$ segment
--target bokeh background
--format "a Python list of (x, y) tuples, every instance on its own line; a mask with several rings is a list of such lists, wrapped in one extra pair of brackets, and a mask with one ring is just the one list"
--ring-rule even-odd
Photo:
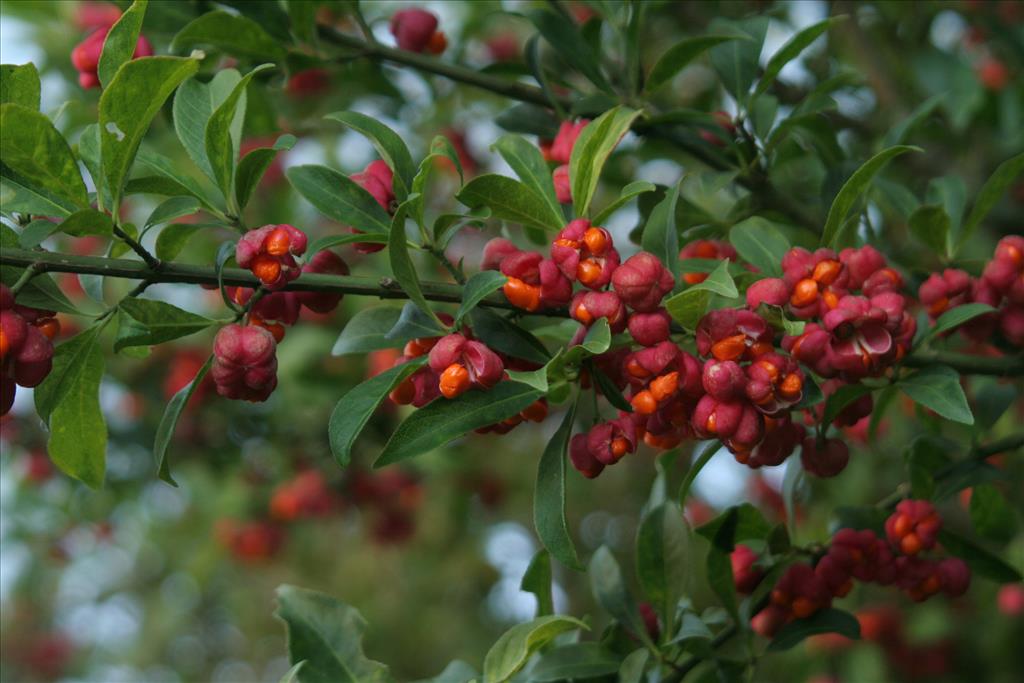
[[(311, 317), (292, 329), (279, 349), (280, 387), (265, 405), (220, 401), (209, 388), (189, 405), (170, 452), (177, 489), (157, 479), (150, 448), (164, 404), (204, 361), (212, 339), (198, 336), (141, 354), (111, 356), (101, 398), (110, 428), (107, 485), (94, 492), (56, 472), (45, 455), (45, 436), (26, 389), (0, 427), (0, 680), (276, 682), (287, 669), (283, 625), (273, 618), (275, 587), (285, 582), (327, 592), (357, 607), (369, 622), (365, 649), (405, 681), (434, 675), (455, 657), (476, 664), (504, 628), (533, 616), (535, 600), (518, 586), (537, 545), (530, 520), (536, 461), (558, 420), (498, 436), (469, 437), (404, 467), (375, 472), (367, 469), (405, 409), (382, 409), (357, 444), (354, 467), (342, 472), (330, 458), (325, 424), (339, 396), (371, 373), (389, 367), (395, 355), (333, 357), (329, 351), (347, 319), (372, 301), (350, 298), (332, 315)], [(928, 149), (910, 168), (911, 187), (969, 196), (995, 164), (1024, 147), (1024, 5), (1019, 2), (829, 3), (811, 0), (790, 2), (651, 2), (644, 48), (647, 65), (681, 36), (702, 32), (715, 17), (772, 16), (762, 63), (796, 31), (837, 12), (855, 15), (857, 28), (820, 41), (783, 70), (781, 80), (794, 96), (840, 70), (856, 76), (831, 95), (844, 129), (807, 132), (806, 146), (818, 161), (791, 169), (794, 192), (843, 174), (824, 154), (831, 144), (863, 160), (883, 134), (932, 95), (948, 93), (912, 141)], [(282, 169), (300, 163), (323, 163), (354, 173), (374, 158), (371, 146), (360, 135), (324, 125), (322, 114), (347, 108), (370, 114), (398, 130), (420, 156), (438, 132), (451, 136), (474, 171), (510, 172), (488, 146), (504, 132), (495, 120), (511, 103), (446, 81), (355, 59), (332, 67), (314, 94), (291, 91), (281, 77), (250, 89), (245, 134), (253, 145), (288, 131), (300, 139), (265, 180), (247, 213), (249, 224), (291, 222), (317, 235), (337, 231), (289, 188)], [(894, 595), (860, 587), (840, 604), (852, 610), (875, 610), (886, 645), (817, 639), (758, 668), (756, 681), (798, 681), (833, 675), (838, 681), (939, 680), (1016, 681), (1024, 669), (1024, 588), (976, 581), (967, 598), (953, 604), (938, 600), (912, 608)], [(904, 479), (903, 449), (914, 437), (936, 427), (899, 402), (889, 408), (876, 440), (867, 448), (865, 428), (848, 434), (856, 453), (841, 479), (809, 483), (786, 476), (786, 466), (753, 473), (722, 451), (699, 476), (687, 515), (695, 525), (737, 501), (754, 501), (771, 519), (786, 519), (783, 489), (795, 500), (797, 542), (825, 539), (830, 511), (839, 505), (874, 503)], [(42, 76), (42, 107), (72, 141), (94, 119), (99, 92), (80, 89), (68, 55), (111, 4), (4, 0), (0, 8), (0, 62), (36, 64)], [(633, 536), (655, 472), (652, 455), (643, 452), (593, 482), (570, 472), (569, 519), (584, 556), (605, 543), (631, 568)], [(531, 2), (417, 2), (438, 14), (451, 43), (446, 58), (498, 73), (519, 74), (529, 23), (513, 14)], [(672, 184), (692, 161), (642, 147), (609, 166), (608, 196), (629, 179)], [(697, 61), (658, 96), (683, 108), (735, 110), (709, 67)], [(151, 1), (144, 32), (160, 54), (189, 15), (208, 3)], [(993, 397), (992, 434), (1009, 433), (1024, 415), (1014, 387), (988, 378), (971, 383), (972, 395)], [(1018, 185), (1016, 202), (1000, 208), (969, 251), (982, 258), (1002, 232), (1021, 232), (1024, 192)], [(555, 607), (576, 615), (596, 614), (585, 576), (558, 571)], [(191, 311), (220, 314), (217, 292), (160, 284), (148, 293)], [(229, 233), (209, 230), (195, 234), (179, 259), (206, 264)], [(170, 124), (169, 104), (146, 142), (175, 159), (186, 159)], [(887, 224), (902, 198), (896, 186), (882, 188), (867, 212), (876, 225)], [(408, 3), (362, 2), (380, 41), (391, 43), (385, 18)], [(469, 232), (455, 241), (449, 255), (474, 267), (487, 234)], [(696, 605), (714, 605), (702, 574), (704, 548), (695, 540), (691, 584)], [(1024, 542), (1015, 524), (995, 544), (1013, 565), (1024, 565)], [(614, 214), (608, 226), (623, 246), (640, 215), (632, 205)], [(883, 240), (897, 261), (916, 250), (897, 220)], [(87, 308), (96, 285), (65, 275), (58, 283)], [(442, 175), (432, 196), (437, 210), (452, 209), (454, 177)], [(1012, 504), (1021, 506), (1022, 465), (1005, 460)], [(378, 257), (344, 253), (357, 274), (382, 272)], [(100, 254), (103, 244), (66, 238), (52, 247)], [(710, 193), (687, 198), (711, 214), (726, 198)], [(967, 525), (963, 499), (948, 504), (951, 525)], [(128, 212), (141, 219), (156, 206), (135, 196)], [(636, 150), (639, 141), (629, 136), (621, 149)], [(63, 320), (65, 337), (76, 329), (71, 318)], [(569, 3), (572, 12), (589, 12), (585, 3)], [(125, 285), (109, 282), (108, 300)], [(424, 278), (443, 276), (423, 263)], [(291, 520), (297, 499), (305, 508)]]

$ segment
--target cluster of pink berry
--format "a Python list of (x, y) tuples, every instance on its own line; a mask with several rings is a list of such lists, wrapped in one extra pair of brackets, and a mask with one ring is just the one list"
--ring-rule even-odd
[(264, 226), (246, 233), (236, 247), (236, 261), (243, 267), (250, 269), (261, 281), (263, 290), (255, 301), (251, 301), (256, 292), (248, 287), (226, 288), (228, 296), (239, 305), (251, 304), (245, 324), (229, 324), (218, 332), (214, 342), (215, 359), (211, 372), (219, 394), (228, 398), (260, 402), (268, 398), (276, 386), (276, 346), (285, 337), (285, 327), (296, 323), (303, 306), (317, 313), (328, 313), (337, 307), (343, 295), (339, 293), (279, 291), (303, 272), (345, 275), (349, 273), (348, 265), (332, 251), (317, 252), (307, 263), (300, 265), (298, 259), (306, 251), (307, 239), (304, 233), (291, 225), (282, 224)]
[(966, 303), (984, 303), (1000, 310), (972, 319), (971, 323), (960, 328), (966, 336), (977, 342), (988, 342), (998, 332), (1008, 344), (1014, 347), (1024, 347), (1024, 237), (1012, 235), (1001, 239), (991, 260), (986, 265), (980, 278), (973, 278), (963, 270), (947, 269), (940, 273), (932, 273), (919, 288), (918, 296), (931, 318), (935, 319), (945, 312)]
[[(751, 619), (751, 627), (764, 637), (772, 637), (780, 627), (795, 619), (805, 618), (830, 605), (834, 598), (847, 596), (855, 581), (897, 586), (915, 601), (922, 601), (940, 592), (955, 598), (967, 591), (971, 577), (970, 570), (961, 559), (953, 557), (938, 559), (920, 557), (920, 552), (934, 548), (943, 521), (929, 501), (904, 499), (885, 523), (886, 540), (869, 530), (840, 529), (834, 536), (827, 552), (813, 565), (799, 563), (789, 566), (770, 593), (770, 604)], [(748, 546), (738, 545), (730, 557), (737, 591), (750, 594), (764, 577), (764, 571), (757, 566), (758, 556)]]
[(0, 285), (0, 415), (6, 415), (13, 405), (17, 385), (24, 387), (34, 387), (41, 383), (51, 371), (54, 349), (52, 341), (61, 330), (54, 312), (34, 309), (16, 304), (13, 292), (6, 285)]

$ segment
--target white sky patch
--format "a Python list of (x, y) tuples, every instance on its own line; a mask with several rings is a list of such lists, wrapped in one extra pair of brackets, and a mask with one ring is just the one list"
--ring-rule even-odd
[(733, 456), (726, 448), (722, 447), (712, 457), (697, 476), (694, 482), (693, 487), (698, 496), (714, 507), (721, 508), (729, 506), (745, 500), (745, 494), (750, 473), (749, 468), (736, 462)]
[(930, 41), (939, 49), (948, 52), (955, 51), (961, 44), (968, 25), (965, 20), (958, 12), (947, 10), (936, 15), (930, 27), (929, 34)]

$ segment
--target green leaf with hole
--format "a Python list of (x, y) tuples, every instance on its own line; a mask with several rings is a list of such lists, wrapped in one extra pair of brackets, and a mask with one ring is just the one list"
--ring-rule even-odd
[(102, 175), (115, 206), (119, 205), (124, 183), (140, 144), (152, 121), (172, 92), (186, 79), (197, 71), (199, 63), (196, 59), (161, 56), (142, 58), (126, 62), (104, 90), (99, 102), (99, 123)]

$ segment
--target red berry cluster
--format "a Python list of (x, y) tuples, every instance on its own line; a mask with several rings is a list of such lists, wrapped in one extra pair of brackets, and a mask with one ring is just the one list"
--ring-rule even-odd
[[(772, 637), (781, 626), (795, 619), (805, 618), (830, 605), (833, 599), (847, 595), (853, 587), (854, 580), (882, 585), (893, 585), (901, 589), (913, 600), (922, 601), (941, 591), (955, 598), (966, 592), (970, 582), (970, 570), (961, 559), (953, 557), (934, 559), (921, 557), (920, 552), (935, 547), (935, 537), (941, 526), (941, 519), (930, 502), (918, 500), (904, 500), (886, 522), (886, 540), (869, 530), (840, 529), (834, 536), (827, 552), (813, 565), (800, 563), (789, 566), (771, 591), (770, 604), (751, 619), (751, 627), (764, 637)], [(757, 555), (746, 546), (737, 546), (731, 557), (737, 591), (750, 594), (763, 577), (763, 572), (756, 568)]]
[(1024, 237), (1012, 235), (1001, 239), (991, 260), (986, 265), (980, 278), (974, 278), (964, 271), (956, 269), (947, 269), (940, 273), (932, 273), (919, 288), (918, 296), (931, 318), (935, 319), (947, 311), (966, 303), (985, 303), (1000, 310), (972, 319), (970, 324), (959, 328), (971, 339), (978, 342), (987, 342), (998, 332), (1007, 343), (1014, 347), (1024, 347)]
[[(698, 239), (689, 243), (682, 248), (679, 254), (679, 259), (706, 259), (735, 261), (738, 257), (737, 251), (730, 243), (722, 241)], [(701, 283), (707, 279), (709, 273), (703, 272), (687, 272), (684, 269), (682, 278), (684, 282), (690, 285)]]
[[(464, 324), (459, 331), (444, 336), (413, 339), (405, 345), (402, 355), (394, 362), (396, 366), (424, 356), (428, 357), (427, 363), (401, 382), (390, 394), (390, 398), (395, 404), (422, 407), (439, 397), (453, 399), (472, 388), (487, 390), (506, 377), (506, 369), (529, 370), (539, 366), (495, 352), (474, 338), (471, 328)], [(548, 410), (546, 399), (541, 398), (520, 413), (502, 422), (476, 429), (478, 433), (506, 433), (524, 421), (542, 422), (546, 417)], [(454, 319), (446, 314), (439, 314), (439, 318), (447, 325), (453, 325)]]
[(439, 20), (433, 13), (419, 8), (410, 8), (395, 12), (390, 21), (390, 30), (400, 49), (420, 53), (427, 53), (438, 55), (444, 52), (447, 47), (447, 38), (443, 32), (437, 30)]
[(0, 285), (0, 415), (6, 415), (13, 405), (17, 385), (24, 387), (35, 387), (43, 381), (51, 370), (54, 348), (51, 340), (60, 332), (60, 326), (53, 311), (44, 311), (17, 305), (12, 291), (6, 285)]
[(304, 233), (291, 225), (269, 225), (247, 232), (239, 241), (236, 248), (235, 257), (239, 266), (251, 270), (262, 283), (265, 288), (272, 291), (281, 289), (300, 275), (300, 268), (296, 258), (304, 253), (307, 247), (307, 239)]
[(362, 513), (369, 516), (371, 538), (379, 544), (396, 544), (409, 540), (416, 531), (416, 513), (423, 500), (423, 488), (415, 476), (399, 469), (392, 468), (378, 472), (355, 472), (349, 490), (353, 501), (360, 509)]
[(569, 174), (569, 166), (572, 150), (583, 129), (590, 123), (589, 119), (582, 119), (576, 122), (567, 121), (562, 122), (554, 139), (550, 141), (546, 140), (539, 140), (539, 146), (545, 160), (557, 164), (552, 174), (557, 200), (562, 204), (572, 202), (571, 181)]
[(786, 336), (782, 343), (792, 356), (825, 378), (838, 377), (848, 382), (855, 382), (865, 377), (881, 375), (908, 351), (916, 329), (915, 319), (906, 311), (908, 300), (900, 291), (904, 282), (898, 272), (887, 266), (884, 256), (870, 245), (854, 249), (849, 247), (838, 254), (829, 249), (819, 249), (813, 253), (801, 248), (792, 248), (782, 260), (783, 277), (758, 280), (746, 291), (747, 304), (752, 310), (763, 303), (785, 307), (790, 315), (808, 322), (802, 335)]
[(277, 554), (286, 540), (285, 530), (278, 524), (265, 520), (247, 520), (223, 519), (216, 522), (215, 535), (219, 542), (237, 558), (246, 562), (258, 562), (266, 560)]
[[(100, 83), (98, 75), (98, 66), (106, 38), (112, 26), (121, 15), (117, 11), (117, 15), (109, 14), (101, 18), (102, 24), (98, 24), (96, 30), (90, 34), (71, 51), (71, 63), (79, 73), (79, 82), (81, 87), (85, 89), (100, 87)], [(140, 35), (137, 42), (132, 58), (148, 57), (154, 54), (151, 44), (144, 36)]]

